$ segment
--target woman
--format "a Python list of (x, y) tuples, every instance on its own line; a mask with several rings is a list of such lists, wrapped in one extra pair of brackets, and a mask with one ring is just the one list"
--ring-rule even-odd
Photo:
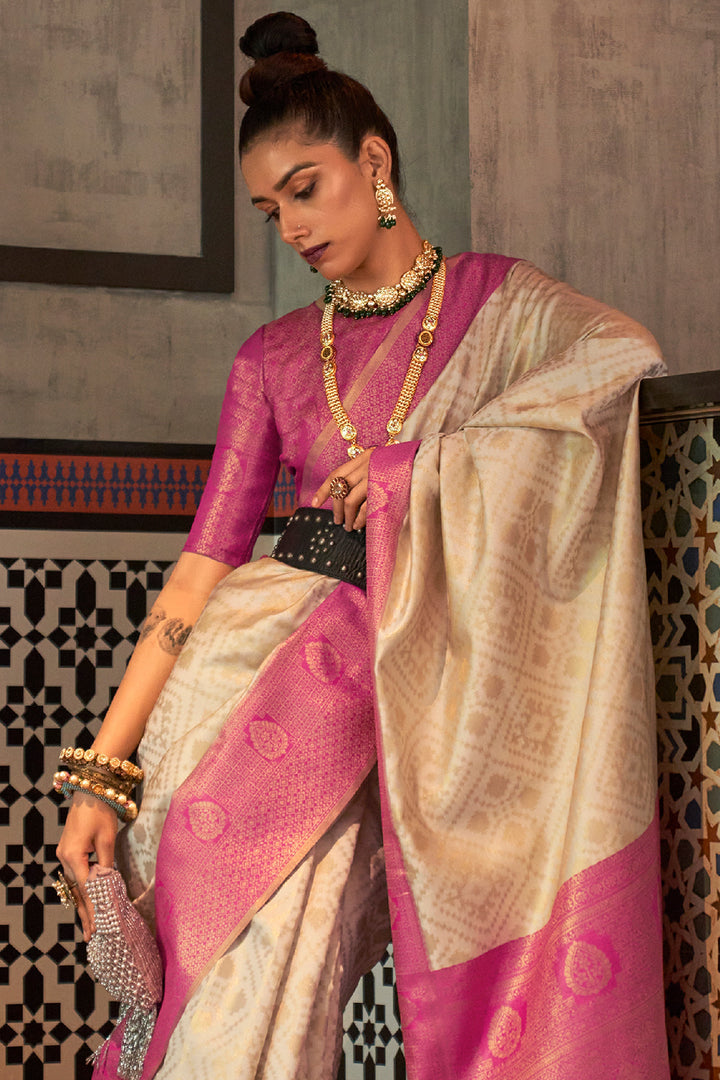
[[(58, 853), (78, 901), (86, 940), (94, 923), (83, 893), (89, 854), (108, 867), (116, 857), (138, 907), (156, 927), (165, 965), (165, 997), (142, 1077), (331, 1079), (338, 1069), (342, 1004), (389, 940), (388, 894), (409, 1077), (418, 1080), (484, 1077), (667, 1077), (659, 943), (653, 701), (638, 504), (637, 382), (663, 370), (655, 343), (637, 324), (514, 259), (466, 254), (448, 260), (423, 240), (398, 200), (399, 161), (393, 128), (364, 87), (324, 66), (308, 23), (282, 12), (257, 21), (240, 44), (256, 62), (242, 80), (241, 167), (253, 202), (303, 259), (331, 283), (325, 300), (264, 326), (242, 346), (229, 381), (210, 480), (186, 548), (147, 622), (94, 747), (124, 758), (137, 746), (146, 777), (141, 813), (115, 844), (116, 814), (107, 802), (76, 792)], [(281, 460), (295, 472), (300, 510), (272, 560), (248, 561)], [(101, 1075), (116, 1075), (117, 1049), (111, 1049)], [(362, 529), (367, 525), (367, 590), (364, 579)], [(331, 506), (335, 529), (318, 512)]]

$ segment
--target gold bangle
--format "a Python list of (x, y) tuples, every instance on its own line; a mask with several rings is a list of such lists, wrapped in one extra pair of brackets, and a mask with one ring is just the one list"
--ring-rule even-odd
[(88, 794), (111, 806), (122, 820), (132, 821), (137, 817), (138, 809), (136, 803), (121, 792), (116, 791), (112, 786), (107, 786), (99, 782), (93, 782), (87, 778), (81, 779), (77, 772), (70, 774), (64, 769), (55, 773), (53, 779), (53, 789), (63, 795), (68, 796), (75, 792)]
[(65, 747), (60, 754), (60, 762), (63, 766), (68, 765), (81, 767), (85, 765), (96, 765), (137, 784), (141, 783), (144, 778), (143, 770), (129, 761), (107, 755), (92, 749)]
[(133, 782), (124, 776), (113, 773), (102, 767), (82, 766), (74, 769), (75, 774), (77, 774), (81, 782), (88, 781), (92, 784), (98, 782), (108, 785), (129, 796), (135, 786)]

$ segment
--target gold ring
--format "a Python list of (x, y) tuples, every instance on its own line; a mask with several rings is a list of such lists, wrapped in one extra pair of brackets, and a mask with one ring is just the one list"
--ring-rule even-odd
[(77, 883), (73, 881), (72, 885), (66, 880), (62, 872), (58, 871), (57, 880), (52, 883), (62, 904), (66, 909), (78, 908), (78, 904), (73, 895), (71, 889), (77, 887)]
[(329, 491), (332, 498), (344, 499), (349, 495), (351, 488), (346, 478), (342, 476), (336, 476), (331, 479)]

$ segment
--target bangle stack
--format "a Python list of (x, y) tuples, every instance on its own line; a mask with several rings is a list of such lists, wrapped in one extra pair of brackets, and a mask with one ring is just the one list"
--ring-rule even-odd
[(77, 791), (88, 793), (111, 806), (122, 821), (133, 821), (137, 816), (137, 806), (129, 796), (135, 785), (143, 781), (144, 772), (130, 762), (89, 749), (67, 747), (60, 752), (60, 770), (53, 775), (53, 788), (67, 797)]

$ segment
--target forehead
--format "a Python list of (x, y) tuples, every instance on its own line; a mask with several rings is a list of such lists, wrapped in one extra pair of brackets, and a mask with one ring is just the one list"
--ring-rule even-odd
[(259, 138), (242, 154), (241, 169), (252, 198), (264, 196), (272, 197), (277, 187), (289, 173), (297, 171), (299, 167), (309, 167), (315, 165), (328, 165), (340, 168), (352, 165), (335, 142), (311, 141), (298, 132), (285, 130)]

